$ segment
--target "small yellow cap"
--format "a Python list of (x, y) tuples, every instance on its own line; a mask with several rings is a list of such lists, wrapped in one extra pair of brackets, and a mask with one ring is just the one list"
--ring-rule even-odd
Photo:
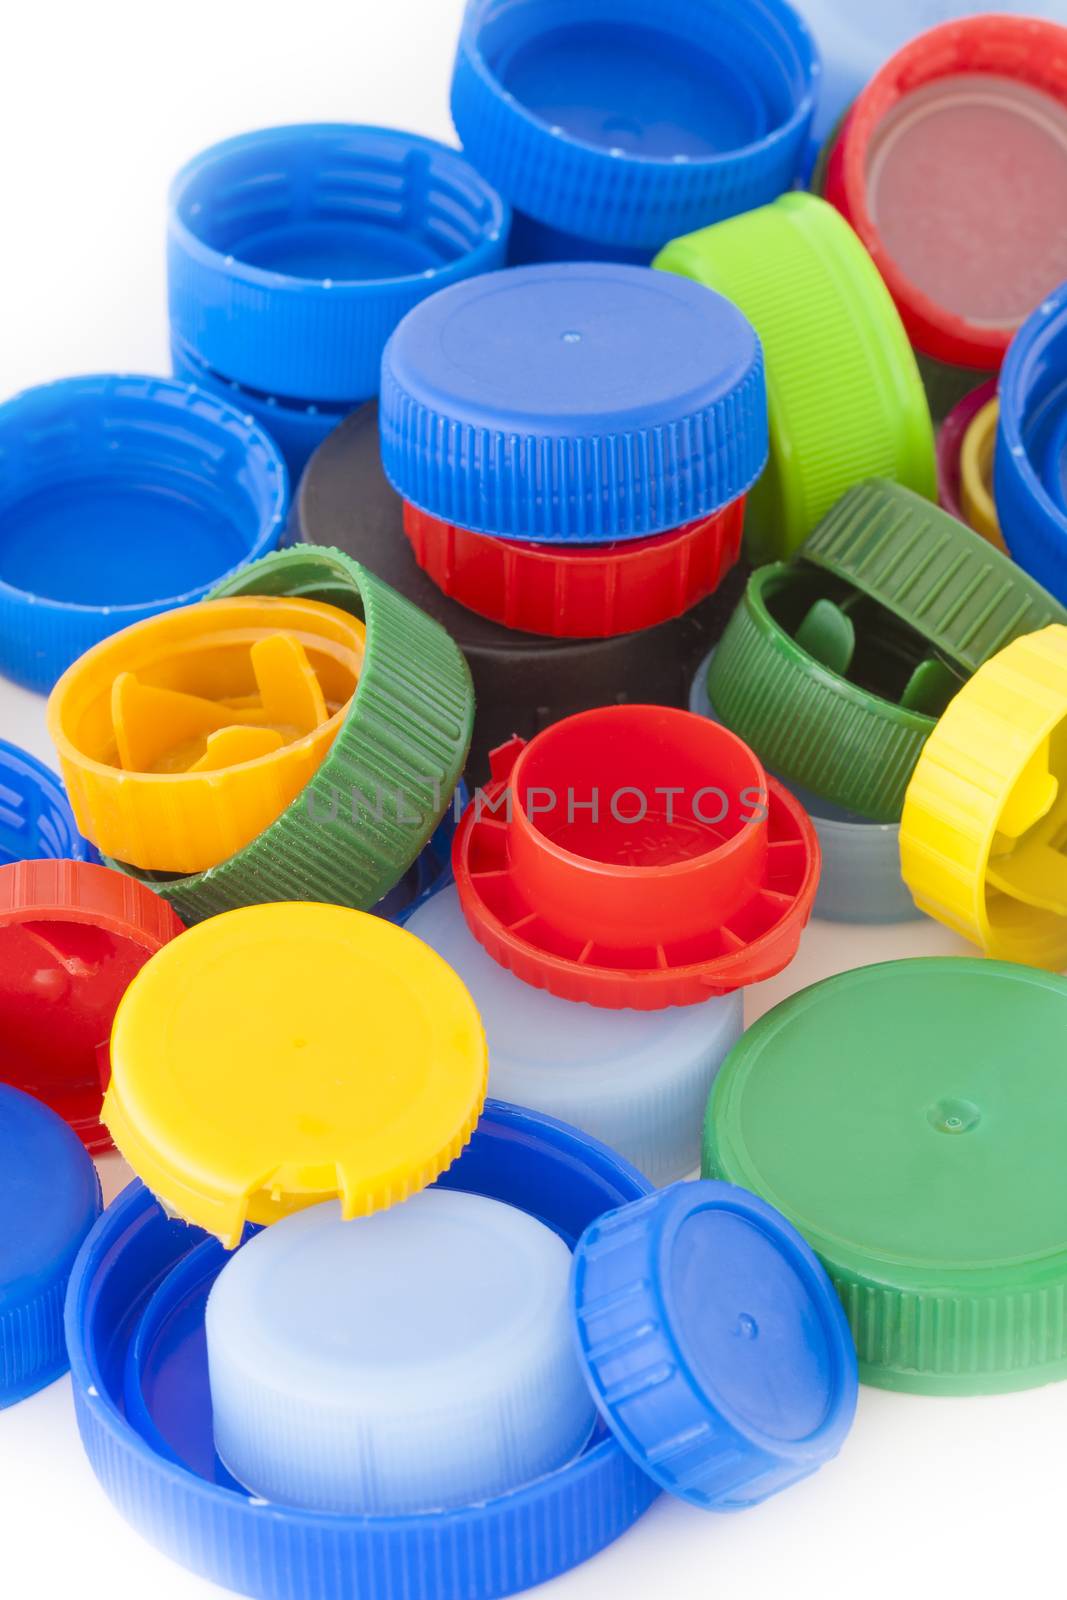
[(346, 1219), (384, 1209), (434, 1181), (466, 1145), (485, 1101), (488, 1050), (478, 1012), (462, 981), (438, 955), (413, 935), (377, 917), (342, 907), (282, 902), (239, 909), (204, 922), (176, 939), (145, 965), (118, 1006), (111, 1041), (111, 1079), (101, 1115), (122, 1155), (168, 1209), (236, 1247), (245, 1222), (267, 1223), (336, 1196)]
[(966, 431), (960, 453), (960, 507), (965, 519), (972, 529), (997, 548), (1006, 552), (1006, 546), (1002, 537), (993, 489), (994, 456), (999, 418), (999, 401), (995, 396), (976, 415)]
[(982, 666), (949, 704), (919, 758), (905, 798), (900, 835), (902, 872), (918, 907), (980, 946), (988, 956), (1057, 971), (1067, 965), (1067, 818), (1067, 626), (1057, 624), (1014, 641)]

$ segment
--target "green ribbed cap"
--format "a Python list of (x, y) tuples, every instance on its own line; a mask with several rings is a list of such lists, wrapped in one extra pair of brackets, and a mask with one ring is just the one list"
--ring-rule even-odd
[(326, 602), (363, 618), (367, 627), (365, 657), (357, 688), (341, 730), (311, 783), (268, 829), (236, 855), (199, 875), (164, 880), (122, 868), (152, 885), (189, 924), (237, 907), (277, 900), (312, 900), (369, 910), (397, 883), (427, 842), (450, 803), (464, 766), (473, 727), (474, 697), (466, 661), (445, 630), (358, 563), (337, 550), (305, 545), (274, 553), (232, 575), (207, 596), (284, 595)]
[(655, 267), (697, 279), (735, 302), (755, 326), (764, 347), (770, 426), (770, 458), (765, 472), (749, 496), (746, 525), (749, 556), (756, 562), (780, 559), (793, 553), (846, 490), (869, 477), (883, 477), (904, 484), (933, 501), (937, 493), (934, 434), (927, 400), (908, 338), (888, 290), (858, 237), (831, 205), (809, 194), (795, 191), (771, 204), (671, 242), (656, 258)]
[(1067, 1375), (1067, 1228), (1063, 1157), (1067, 1142), (1067, 1076), (1063, 1069), (1063, 1040), (1067, 1031), (1067, 980), (1028, 968), (974, 959), (924, 959), (867, 967), (825, 980), (777, 1006), (744, 1034), (721, 1068), (709, 1103), (702, 1174), (751, 1189), (789, 1217), (820, 1256), (845, 1306), (857, 1347), (862, 1380), (881, 1387), (931, 1394), (991, 1393), (1036, 1386)]

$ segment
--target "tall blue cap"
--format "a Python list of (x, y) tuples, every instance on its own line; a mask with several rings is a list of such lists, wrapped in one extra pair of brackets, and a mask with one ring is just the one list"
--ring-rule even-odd
[(599, 1218), (588, 1227), (576, 1248), (573, 1277), (581, 1355), (598, 1407), (613, 1433), (636, 1463), (667, 1491), (705, 1509), (723, 1511), (751, 1506), (810, 1474), (838, 1452), (851, 1425), (858, 1395), (857, 1358), (844, 1310), (825, 1271), (795, 1229), (762, 1200), (727, 1183), (704, 1181), (679, 1184)]
[(80, 835), (61, 780), (56, 774), (30, 754), (13, 744), (0, 740), (0, 867), (18, 861), (39, 859), (100, 860), (95, 849)]
[(397, 129), (316, 123), (250, 132), (209, 148), (182, 168), (171, 186), (168, 240), (170, 330), (214, 373), (271, 396), (355, 405), (377, 393), (382, 349), (396, 324), (417, 303), (450, 283), (504, 264), (510, 210), (457, 150)]
[(1067, 287), (1065, 283), (1035, 310), (1018, 331), (1009, 348), (1000, 377), (1000, 411), (994, 470), (995, 499), (1003, 536), (1013, 559), (1057, 598), (1067, 604)]
[(78, 1138), (56, 1114), (42, 1104), (8, 1085), (0, 1085), (0, 1408), (11, 1405), (49, 1384), (68, 1368), (63, 1322), (65, 1292), (78, 1250), (101, 1210), (100, 1187), (93, 1164)]
[(452, 85), (452, 117), (467, 155), (518, 211), (554, 229), (606, 244), (655, 251), (670, 239), (771, 201), (793, 185), (806, 154), (820, 62), (811, 32), (787, 0), (662, 0), (654, 8), (644, 0), (470, 0), (462, 27)]
[(754, 330), (733, 304), (696, 282), (639, 267), (589, 263), (536, 266), (483, 276), (444, 291), (413, 310), (392, 336), (383, 356), (380, 418), (383, 465), (397, 493), (429, 514), (474, 531), (545, 542), (594, 543), (651, 535), (709, 515), (747, 491), (763, 468), (769, 446), (762, 348)]

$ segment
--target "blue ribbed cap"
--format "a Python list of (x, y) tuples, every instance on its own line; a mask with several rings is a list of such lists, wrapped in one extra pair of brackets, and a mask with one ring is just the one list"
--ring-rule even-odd
[(452, 85), (452, 117), (467, 155), (517, 210), (557, 230), (611, 245), (655, 251), (669, 239), (766, 203), (794, 185), (806, 153), (820, 63), (812, 34), (787, 0), (633, 0), (470, 0), (462, 27)]
[(607, 264), (554, 264), (492, 274), (448, 289), (412, 311), (390, 340), (383, 358), (380, 418), (383, 465), (397, 493), (431, 515), (478, 532), (548, 542), (602, 542), (648, 535), (709, 515), (747, 491), (762, 469), (768, 450), (766, 395), (761, 345), (751, 325), (733, 305), (699, 283), (644, 268)]
[(97, 862), (99, 858), (94, 848), (80, 835), (62, 782), (56, 774), (30, 754), (13, 744), (0, 740), (0, 866), (24, 860), (57, 859)]
[(288, 511), (288, 473), (276, 445), (250, 417), (217, 397), (178, 381), (131, 375), (74, 377), (24, 391), (0, 406), (0, 671), (33, 689), (47, 692), (66, 668), (94, 643), (143, 618), (197, 600), (231, 571), (277, 547)]
[(681, 1183), (602, 1217), (588, 1227), (575, 1251), (574, 1286), (581, 1356), (601, 1414), (628, 1453), (662, 1488), (708, 1510), (732, 1510), (755, 1504), (810, 1474), (838, 1452), (851, 1425), (857, 1398), (857, 1359), (846, 1317), (828, 1276), (800, 1235), (769, 1205), (745, 1191), (722, 1182)]
[(101, 1209), (100, 1190), (93, 1163), (75, 1134), (51, 1109), (10, 1086), (0, 1084), (0, 1408), (16, 1403), (54, 1380), (68, 1368), (63, 1323), (65, 1291), (77, 1253)]
[(1067, 287), (1066, 283), (1037, 308), (1019, 330), (1010, 346), (1000, 377), (1000, 417), (994, 469), (995, 498), (1003, 536), (1013, 559), (1061, 601), (1067, 604)]
[(172, 183), (168, 239), (169, 308), (172, 331), (212, 372), (270, 396), (353, 405), (377, 393), (382, 349), (396, 324), (413, 306), (446, 285), (504, 264), (510, 209), (459, 152), (428, 139), (392, 129), (325, 123), (250, 132), (209, 148), (186, 165)]

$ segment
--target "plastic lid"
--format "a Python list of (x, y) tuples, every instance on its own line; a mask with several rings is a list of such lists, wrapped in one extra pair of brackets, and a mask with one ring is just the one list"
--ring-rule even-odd
[(672, 242), (656, 258), (656, 267), (705, 283), (734, 301), (757, 329), (766, 359), (771, 459), (748, 501), (748, 540), (753, 560), (766, 561), (791, 555), (848, 488), (874, 475), (897, 481), (933, 500), (936, 492), (934, 441), (928, 405), (909, 342), (891, 299), (861, 243), (830, 206), (810, 195), (795, 192), (767, 207)]
[(766, 397), (759, 341), (743, 316), (722, 298), (638, 267), (603, 264), (555, 264), (492, 274), (455, 286), (421, 305), (398, 327), (383, 356), (380, 422), (383, 465), (394, 489), (422, 511), (473, 531), (549, 543), (597, 543), (647, 536), (710, 515), (746, 492), (762, 469), (767, 453)]
[(1067, 723), (1067, 626), (1055, 625), (1016, 640), (979, 670), (946, 710), (918, 764), (907, 792), (901, 829), (903, 875), (921, 908), (980, 945), (987, 955), (1060, 971), (1067, 963), (1067, 868), (1061, 846), (1067, 825), (1067, 788), (1063, 733)]
[(344, 1222), (336, 1203), (315, 1207), (260, 1233), (233, 1256), (215, 1282), (207, 1304), (206, 1329), (215, 1443), (220, 1457), (240, 1483), (267, 1501), (323, 1512), (387, 1515), (465, 1507), (528, 1483), (576, 1458), (593, 1430), (596, 1412), (582, 1376), (573, 1331), (570, 1249), (553, 1229), (517, 1207), (463, 1191), (429, 1190), (373, 1217)]
[(108, 1039), (115, 1011), (129, 983), (149, 957), (184, 930), (175, 913), (147, 889), (102, 866), (81, 861), (43, 860), (0, 866), (0, 1033), (4, 1046), (0, 1077), (46, 1102), (94, 1153), (108, 1149), (111, 1142), (98, 1117), (109, 1073)]
[(802, 807), (766, 774), (754, 754), (726, 729), (686, 712), (641, 705), (607, 707), (573, 716), (546, 729), (527, 745), (518, 739), (494, 754), (494, 779), (469, 807), (457, 832), (452, 861), (469, 928), (494, 959), (524, 981), (558, 996), (612, 1009), (657, 1010), (666, 1006), (694, 1004), (771, 976), (790, 963), (810, 913), (818, 881), (819, 855), (814, 829)]
[(707, 1510), (733, 1510), (758, 1503), (808, 1475), (837, 1454), (852, 1424), (857, 1398), (856, 1358), (844, 1311), (817, 1259), (794, 1228), (757, 1197), (722, 1182), (683, 1183), (601, 1218), (587, 1229), (576, 1250), (574, 1284), (582, 1360), (601, 1413), (629, 1454), (662, 1488)]
[(1032, 579), (959, 522), (898, 485), (872, 480), (845, 495), (790, 564), (756, 570), (709, 669), (709, 694), (721, 717), (776, 771), (840, 806), (877, 821), (898, 821), (914, 764), (938, 717), (970, 673), (1011, 639), (1067, 615)]
[(607, 244), (653, 250), (674, 234), (766, 202), (793, 185), (806, 150), (820, 64), (814, 41), (795, 9), (779, 0), (712, 0), (697, 7), (673, 0), (652, 11), (638, 0), (615, 0), (609, 14), (594, 0), (526, 0), (505, 6), (493, 0), (471, 0), (461, 32), (452, 88), (452, 113), (460, 141), (476, 165), (521, 211), (557, 229)]
[(5, 464), (0, 497), (0, 671), (31, 688), (45, 692), (74, 660), (99, 640), (140, 619), (198, 599), (231, 570), (277, 546), (288, 508), (288, 477), (274, 442), (248, 417), (224, 401), (177, 381), (135, 376), (74, 377), (25, 391), (0, 406), (0, 452)]
[(1067, 1373), (1062, 1307), (1067, 1279), (1067, 1224), (1062, 1203), (1067, 1104), (1062, 1045), (1067, 1017), (1067, 982), (1023, 968), (964, 959), (925, 959), (862, 968), (817, 984), (776, 1007), (745, 1034), (719, 1075), (708, 1111), (704, 1171), (753, 1189), (789, 1217), (820, 1256), (844, 1302), (859, 1353), (861, 1379), (883, 1387), (930, 1393), (996, 1392), (1042, 1384)]
[(469, 994), (445, 963), (401, 928), (343, 907), (304, 903), (279, 903), (245, 908), (203, 923), (152, 961), (129, 988), (117, 1014), (111, 1041), (112, 1074), (102, 1116), (124, 1157), (167, 1206), (235, 1247), (246, 1221), (266, 1223), (336, 1195), (346, 1218), (378, 1211), (433, 1181), (465, 1146), (484, 1101), (487, 1065), (484, 1034)]
[(16, 745), (0, 740), (0, 867), (17, 861), (45, 858), (87, 861), (95, 857), (92, 848), (79, 833), (60, 779), (42, 763)]
[(1000, 381), (1000, 419), (994, 471), (995, 498), (1004, 537), (1013, 558), (1067, 604), (1067, 344), (1067, 282), (1035, 310), (1011, 344)]
[(976, 388), (972, 388), (951, 410), (939, 428), (937, 439), (937, 455), (939, 502), (943, 509), (961, 521), (966, 521), (961, 502), (961, 453), (965, 437), (973, 420), (989, 401), (997, 398), (997, 381), (993, 378)]
[(979, 412), (970, 424), (964, 439), (960, 457), (961, 505), (967, 523), (985, 539), (999, 549), (1005, 549), (1000, 529), (993, 488), (994, 451), (999, 419), (999, 401), (993, 397)]
[(1067, 58), (1062, 25), (1030, 18), (984, 15), (946, 24), (911, 41), (882, 68), (858, 99), (842, 133), (840, 156), (828, 173), (827, 195), (859, 232), (895, 299), (916, 347), (940, 359), (978, 368), (999, 365), (1013, 333), (1035, 305), (1067, 276), (1067, 244), (1061, 222), (1063, 193), (1067, 184)]
[(545, 636), (579, 638), (614, 636), (650, 627), (685, 613), (716, 590), (724, 575), (739, 560), (744, 518), (743, 496), (722, 511), (677, 530), (616, 545), (587, 545), (576, 549), (503, 540), (442, 522), (405, 503), (403, 525), (419, 565), (445, 593), (475, 612), (507, 627)]
[(151, 618), (96, 646), (71, 667), (54, 689), (49, 705), (49, 724), (80, 825), (104, 854), (148, 871), (193, 873), (215, 865), (256, 839), (306, 787), (344, 725), (364, 661), (365, 627), (347, 612), (309, 600), (249, 597), (212, 601)]
[(197, 155), (178, 174), (171, 187), (168, 235), (169, 313), (172, 333), (214, 372), (269, 395), (354, 404), (377, 393), (382, 350), (393, 328), (414, 305), (450, 283), (503, 265), (509, 221), (509, 209), (459, 152), (431, 140), (398, 130), (343, 124), (310, 124), (254, 131), (222, 142)]
[(684, 706), (693, 670), (725, 623), (743, 581), (738, 568), (728, 574), (719, 592), (680, 618), (639, 634), (592, 641), (561, 641), (520, 634), (476, 615), (444, 595), (418, 566), (403, 531), (402, 504), (383, 474), (379, 445), (377, 404), (372, 402), (349, 417), (324, 443), (307, 467), (294, 507), (294, 532), (308, 542), (340, 546), (440, 624), (455, 642), (469, 665), (477, 703), (468, 770), (476, 782), (488, 775), (490, 751), (516, 734), (525, 737), (573, 712), (616, 701), (639, 700)]
[(400, 881), (433, 833), (449, 804), (463, 769), (471, 734), (473, 703), (469, 672), (458, 650), (442, 629), (366, 570), (336, 550), (303, 546), (283, 551), (236, 574), (209, 598), (274, 595), (323, 603), (366, 620), (366, 651), (357, 687), (335, 740), (300, 794), (252, 842), (216, 866), (192, 876), (151, 880), (189, 924), (239, 906), (288, 899), (320, 900), (369, 910)]
[(101, 1210), (100, 1186), (91, 1160), (66, 1125), (42, 1103), (5, 1084), (0, 1084), (0, 1410), (38, 1391), (65, 1372), (68, 1364), (63, 1324), (63, 1310), (67, 1285), (79, 1248)]
[(447, 886), (406, 920), (408, 930), (436, 950), (458, 974), (470, 991), (485, 1027), (490, 1059), (490, 1088), (495, 1097), (543, 1111), (587, 1132), (619, 1152), (659, 1186), (691, 1175), (699, 1165), (699, 1131), (709, 1090), (723, 1058), (739, 1036), (743, 1022), (743, 993), (710, 999), (700, 1006), (674, 1007), (652, 1013), (613, 1012), (564, 1000), (521, 981), (496, 963), (468, 930), (455, 886)]

